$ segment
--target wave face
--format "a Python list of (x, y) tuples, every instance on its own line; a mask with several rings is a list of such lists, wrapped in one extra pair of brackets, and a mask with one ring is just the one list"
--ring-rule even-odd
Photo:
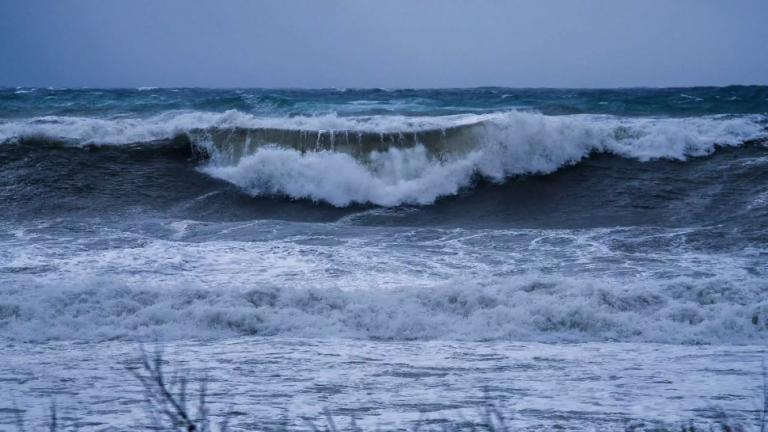
[(684, 160), (688, 157), (709, 155), (717, 146), (734, 146), (766, 137), (762, 116), (732, 119), (709, 118), (664, 120), (598, 118), (592, 117), (549, 117), (529, 113), (511, 112), (492, 116), (475, 117), (469, 126), (452, 126), (436, 138), (430, 137), (428, 131), (416, 132), (404, 129), (396, 135), (383, 136), (379, 145), (387, 150), (357, 150), (366, 144), (363, 138), (347, 141), (348, 130), (335, 131), (336, 146), (332, 140), (322, 151), (305, 151), (276, 147), (251, 150), (232, 151), (233, 146), (219, 142), (208, 149), (214, 156), (214, 162), (203, 168), (204, 172), (237, 185), (253, 194), (283, 194), (291, 197), (325, 201), (339, 207), (355, 203), (391, 206), (406, 204), (431, 204), (441, 196), (454, 195), (461, 189), (470, 186), (474, 176), (478, 175), (496, 183), (513, 176), (550, 174), (563, 166), (574, 164), (594, 153), (607, 153), (643, 161), (660, 158)]
[(382, 340), (431, 340), (622, 341), (676, 343), (764, 343), (768, 338), (768, 236), (768, 89), (763, 87), (596, 90), (447, 89), (443, 90), (252, 90), (148, 89), (118, 90), (0, 89), (0, 338), (15, 341), (220, 338), (240, 335), (356, 338)]
[(671, 119), (619, 118), (608, 116), (575, 116), (555, 117), (517, 111), (478, 115), (471, 114), (435, 117), (378, 116), (345, 118), (336, 116), (277, 118), (264, 118), (233, 111), (222, 113), (170, 113), (146, 119), (99, 119), (50, 117), (0, 123), (0, 139), (6, 143), (37, 138), (74, 145), (133, 145), (184, 139), (210, 156), (210, 161), (200, 168), (207, 174), (230, 182), (255, 195), (286, 195), (292, 198), (325, 201), (336, 206), (346, 206), (354, 203), (393, 206), (405, 204), (431, 204), (441, 196), (454, 195), (461, 189), (470, 186), (476, 175), (498, 183), (511, 176), (550, 174), (563, 166), (574, 164), (594, 153), (608, 153), (642, 161), (663, 158), (683, 160), (709, 154), (718, 146), (733, 146), (767, 137), (765, 116), (723, 116)]

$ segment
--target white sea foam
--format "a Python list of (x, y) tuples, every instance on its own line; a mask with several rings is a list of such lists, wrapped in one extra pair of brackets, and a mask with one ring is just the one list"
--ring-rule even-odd
[[(164, 343), (162, 352), (167, 371), (180, 370), (191, 382), (207, 377), (206, 403), (211, 413), (234, 413), (229, 423), (231, 430), (252, 429), (265, 423), (265, 419), (280, 419), (281, 430), (304, 430), (308, 419), (324, 423), (324, 413), (330, 411), (342, 429), (351, 420), (343, 413), (353, 413), (358, 430), (412, 430), (416, 422), (427, 426), (433, 420), (485, 424), (487, 417), (478, 412), (478, 401), (493, 400), (512, 430), (554, 432), (562, 430), (616, 432), (631, 430), (678, 430), (693, 425), (696, 430), (725, 429), (712, 427), (712, 416), (727, 411), (730, 424), (742, 425), (744, 431), (760, 431), (760, 413), (756, 389), (762, 382), (761, 361), (766, 355), (765, 346), (680, 346), (622, 343), (553, 344), (508, 342), (408, 342), (384, 343), (334, 338), (316, 339), (240, 337), (231, 339)], [(51, 394), (66, 395), (57, 399), (59, 412), (80, 419), (81, 431), (102, 431), (105, 424), (120, 430), (146, 430), (146, 412), (135, 408), (144, 389), (137, 380), (129, 379), (123, 367), (138, 356), (135, 342), (114, 341), (102, 343), (4, 344), (0, 366), (4, 397), (22, 407), (27, 428), (41, 431), (49, 427)], [(2, 418), (9, 425), (15, 416), (7, 411)]]
[(685, 94), (680, 94), (681, 97), (692, 100), (698, 101), (702, 101), (704, 99), (696, 97), (687, 95)]
[(88, 340), (151, 338), (225, 337), (245, 334), (404, 340), (455, 339), (460, 340), (597, 341), (628, 341), (674, 343), (735, 343), (760, 342), (767, 340), (768, 301), (764, 296), (766, 281), (755, 279), (738, 282), (723, 278), (699, 280), (684, 278), (647, 283), (631, 283), (594, 279), (520, 276), (490, 279), (480, 283), (468, 280), (456, 279), (437, 286), (386, 290), (301, 289), (266, 285), (241, 289), (208, 289), (191, 287), (161, 288), (131, 286), (106, 279), (83, 280), (67, 285), (48, 285), (41, 282), (2, 288), (3, 300), (0, 306), (0, 335), (9, 340), (30, 341), (83, 339)]
[[(304, 131), (395, 133), (412, 133), (426, 130), (445, 129), (483, 123), (495, 126), (493, 139), (514, 140), (522, 137), (517, 134), (542, 133), (541, 140), (572, 132), (593, 134), (595, 138), (613, 139), (631, 145), (634, 139), (654, 140), (659, 134), (672, 133), (672, 138), (659, 140), (656, 146), (665, 147), (680, 139), (689, 140), (696, 147), (704, 147), (710, 150), (713, 143), (734, 145), (745, 139), (766, 136), (763, 123), (767, 119), (760, 115), (737, 117), (712, 116), (677, 119), (636, 119), (607, 116), (582, 115), (572, 116), (548, 116), (532, 113), (512, 111), (487, 114), (465, 114), (433, 117), (375, 116), (343, 117), (335, 115), (283, 117), (258, 117), (235, 110), (230, 110), (223, 113), (192, 111), (171, 111), (148, 118), (97, 118), (54, 116), (5, 121), (0, 124), (0, 142), (31, 136), (71, 140), (78, 144), (116, 145), (164, 139), (195, 129), (216, 128), (265, 128)], [(678, 152), (672, 157), (685, 157)], [(670, 157), (666, 153), (655, 157)], [(485, 133), (492, 133), (493, 128), (489, 128)]]
[[(20, 232), (6, 240), (0, 253), (0, 338), (22, 341), (71, 340), (220, 337), (246, 334), (369, 339), (424, 340), (632, 341), (674, 343), (747, 343), (768, 341), (768, 282), (760, 275), (765, 273), (764, 250), (707, 254), (683, 248), (689, 230), (641, 229), (481, 231), (425, 229), (358, 229), (349, 225), (306, 225), (264, 221), (222, 224), (213, 230), (209, 223), (169, 222), (169, 240), (94, 229), (94, 238), (64, 239), (44, 235), (46, 229)], [(293, 232), (298, 229), (305, 234), (275, 237), (275, 232)]]
[(765, 191), (760, 192), (746, 208), (750, 210), (756, 208), (765, 207), (768, 202), (768, 190), (763, 190)]
[(477, 165), (476, 159), (483, 155), (477, 153), (447, 164), (440, 164), (430, 160), (423, 146), (410, 149), (392, 149), (385, 153), (373, 153), (372, 164), (365, 166), (348, 154), (324, 152), (302, 154), (297, 151), (275, 148), (263, 148), (244, 158), (236, 166), (220, 166), (213, 164), (203, 168), (204, 172), (233, 183), (256, 195), (263, 194), (283, 194), (296, 198), (307, 198), (326, 201), (337, 206), (345, 206), (354, 202), (393, 206), (405, 203), (418, 204), (430, 204), (440, 196), (456, 194), (460, 187), (468, 185)]
[(233, 183), (254, 194), (284, 194), (292, 197), (326, 201), (337, 206), (345, 206), (355, 202), (391, 206), (403, 204), (431, 204), (439, 197), (454, 194), (460, 189), (469, 185), (475, 173), (499, 183), (509, 176), (552, 173), (564, 165), (575, 163), (594, 152), (605, 152), (645, 161), (657, 158), (685, 159), (690, 156), (705, 156), (717, 146), (736, 146), (747, 140), (767, 136), (761, 126), (751, 119), (718, 119), (710, 118), (653, 120), (643, 119), (619, 119), (603, 117), (554, 117), (525, 113), (514, 112), (499, 116), (476, 116), (482, 118), (471, 131), (472, 144), (466, 153), (436, 161), (421, 146), (371, 153), (369, 160), (364, 164), (347, 154), (320, 152), (301, 153), (295, 150), (279, 148), (260, 148), (240, 160), (234, 165), (213, 163), (203, 168), (206, 173)]
[(490, 119), (493, 115), (459, 115), (439, 117), (412, 117), (390, 116), (346, 117), (334, 115), (307, 117), (259, 117), (233, 110), (222, 113), (187, 111), (173, 111), (149, 118), (118, 118), (110, 119), (50, 116), (0, 123), (0, 142), (9, 141), (23, 137), (41, 137), (70, 140), (78, 144), (118, 145), (166, 139), (195, 129), (218, 128), (263, 128), (311, 131), (346, 131), (383, 133), (410, 132), (467, 125)]
[(305, 153), (278, 147), (258, 147), (236, 160), (216, 158), (217, 147), (206, 140), (205, 134), (192, 134), (197, 145), (205, 147), (214, 157), (203, 171), (242, 187), (254, 194), (285, 194), (292, 197), (327, 201), (340, 207), (356, 202), (390, 206), (404, 204), (430, 204), (441, 196), (449, 195), (468, 185), (476, 173), (498, 183), (509, 176), (552, 173), (564, 165), (575, 163), (594, 152), (606, 152), (643, 161), (659, 158), (684, 159), (709, 154), (718, 146), (736, 146), (748, 140), (768, 137), (764, 125), (765, 117), (757, 115), (738, 117), (715, 116), (675, 119), (635, 119), (606, 116), (551, 116), (515, 111), (478, 115), (469, 114), (437, 117), (370, 116), (366, 117), (341, 117), (334, 115), (311, 117), (258, 117), (233, 110), (224, 113), (196, 112), (172, 112), (146, 119), (129, 118), (101, 119), (70, 117), (46, 117), (0, 123), (0, 142), (27, 136), (39, 136), (65, 140), (79, 144), (118, 145), (167, 139), (181, 133), (210, 128), (271, 129), (320, 132), (338, 136), (345, 133), (411, 134), (426, 131), (463, 127), (467, 133), (462, 136), (464, 152), (438, 160), (418, 146), (371, 153), (362, 161), (342, 153), (312, 152)]

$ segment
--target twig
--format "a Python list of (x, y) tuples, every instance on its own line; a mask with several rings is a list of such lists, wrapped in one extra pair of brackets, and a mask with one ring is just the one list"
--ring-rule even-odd
[(56, 432), (58, 427), (57, 424), (57, 416), (56, 405), (55, 401), (52, 401), (51, 406), (51, 419), (49, 427), (49, 431), (52, 432)]

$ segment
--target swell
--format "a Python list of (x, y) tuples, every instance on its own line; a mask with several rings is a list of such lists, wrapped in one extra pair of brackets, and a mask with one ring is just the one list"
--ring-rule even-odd
[(709, 155), (719, 146), (737, 146), (766, 139), (765, 117), (760, 115), (677, 118), (625, 118), (609, 116), (552, 116), (514, 111), (489, 114), (434, 117), (375, 116), (369, 117), (342, 117), (334, 116), (265, 118), (229, 111), (223, 114), (199, 112), (173, 112), (146, 119), (96, 119), (51, 117), (0, 123), (0, 140), (6, 143), (93, 147), (104, 146), (124, 148), (171, 147), (189, 156), (204, 155), (206, 160), (200, 165), (201, 172), (227, 181), (254, 195), (285, 195), (291, 198), (323, 201), (342, 207), (355, 203), (394, 206), (405, 204), (430, 204), (440, 197), (456, 194), (461, 189), (471, 185), (476, 175), (498, 184), (513, 176), (548, 174), (597, 153), (606, 153), (642, 161), (657, 159), (684, 159)]
[(208, 133), (196, 141), (211, 153), (211, 161), (202, 168), (203, 172), (234, 184), (254, 195), (285, 195), (294, 198), (324, 201), (341, 207), (356, 203), (386, 206), (431, 204), (441, 197), (455, 194), (472, 184), (477, 176), (499, 184), (510, 177), (549, 174), (597, 153), (607, 153), (638, 160), (669, 159), (685, 160), (690, 157), (707, 156), (718, 146), (736, 146), (766, 138), (761, 118), (619, 119), (608, 117), (551, 117), (527, 113), (511, 112), (485, 118), (479, 121), (443, 130), (392, 134), (359, 134), (356, 140), (349, 140), (349, 134), (319, 133), (310, 136), (294, 135), (290, 146), (285, 141), (265, 146), (264, 142), (274, 141), (277, 137), (260, 138), (260, 133)]

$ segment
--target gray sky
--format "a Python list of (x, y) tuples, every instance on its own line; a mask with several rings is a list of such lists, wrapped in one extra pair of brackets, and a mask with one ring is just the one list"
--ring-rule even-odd
[(121, 87), (153, 86), (174, 87), (461, 87), (487, 86), (536, 87), (600, 87), (768, 84), (768, 0), (473, 0), (237, 0), (215, 1), (185, 0), (0, 0), (0, 86)]

